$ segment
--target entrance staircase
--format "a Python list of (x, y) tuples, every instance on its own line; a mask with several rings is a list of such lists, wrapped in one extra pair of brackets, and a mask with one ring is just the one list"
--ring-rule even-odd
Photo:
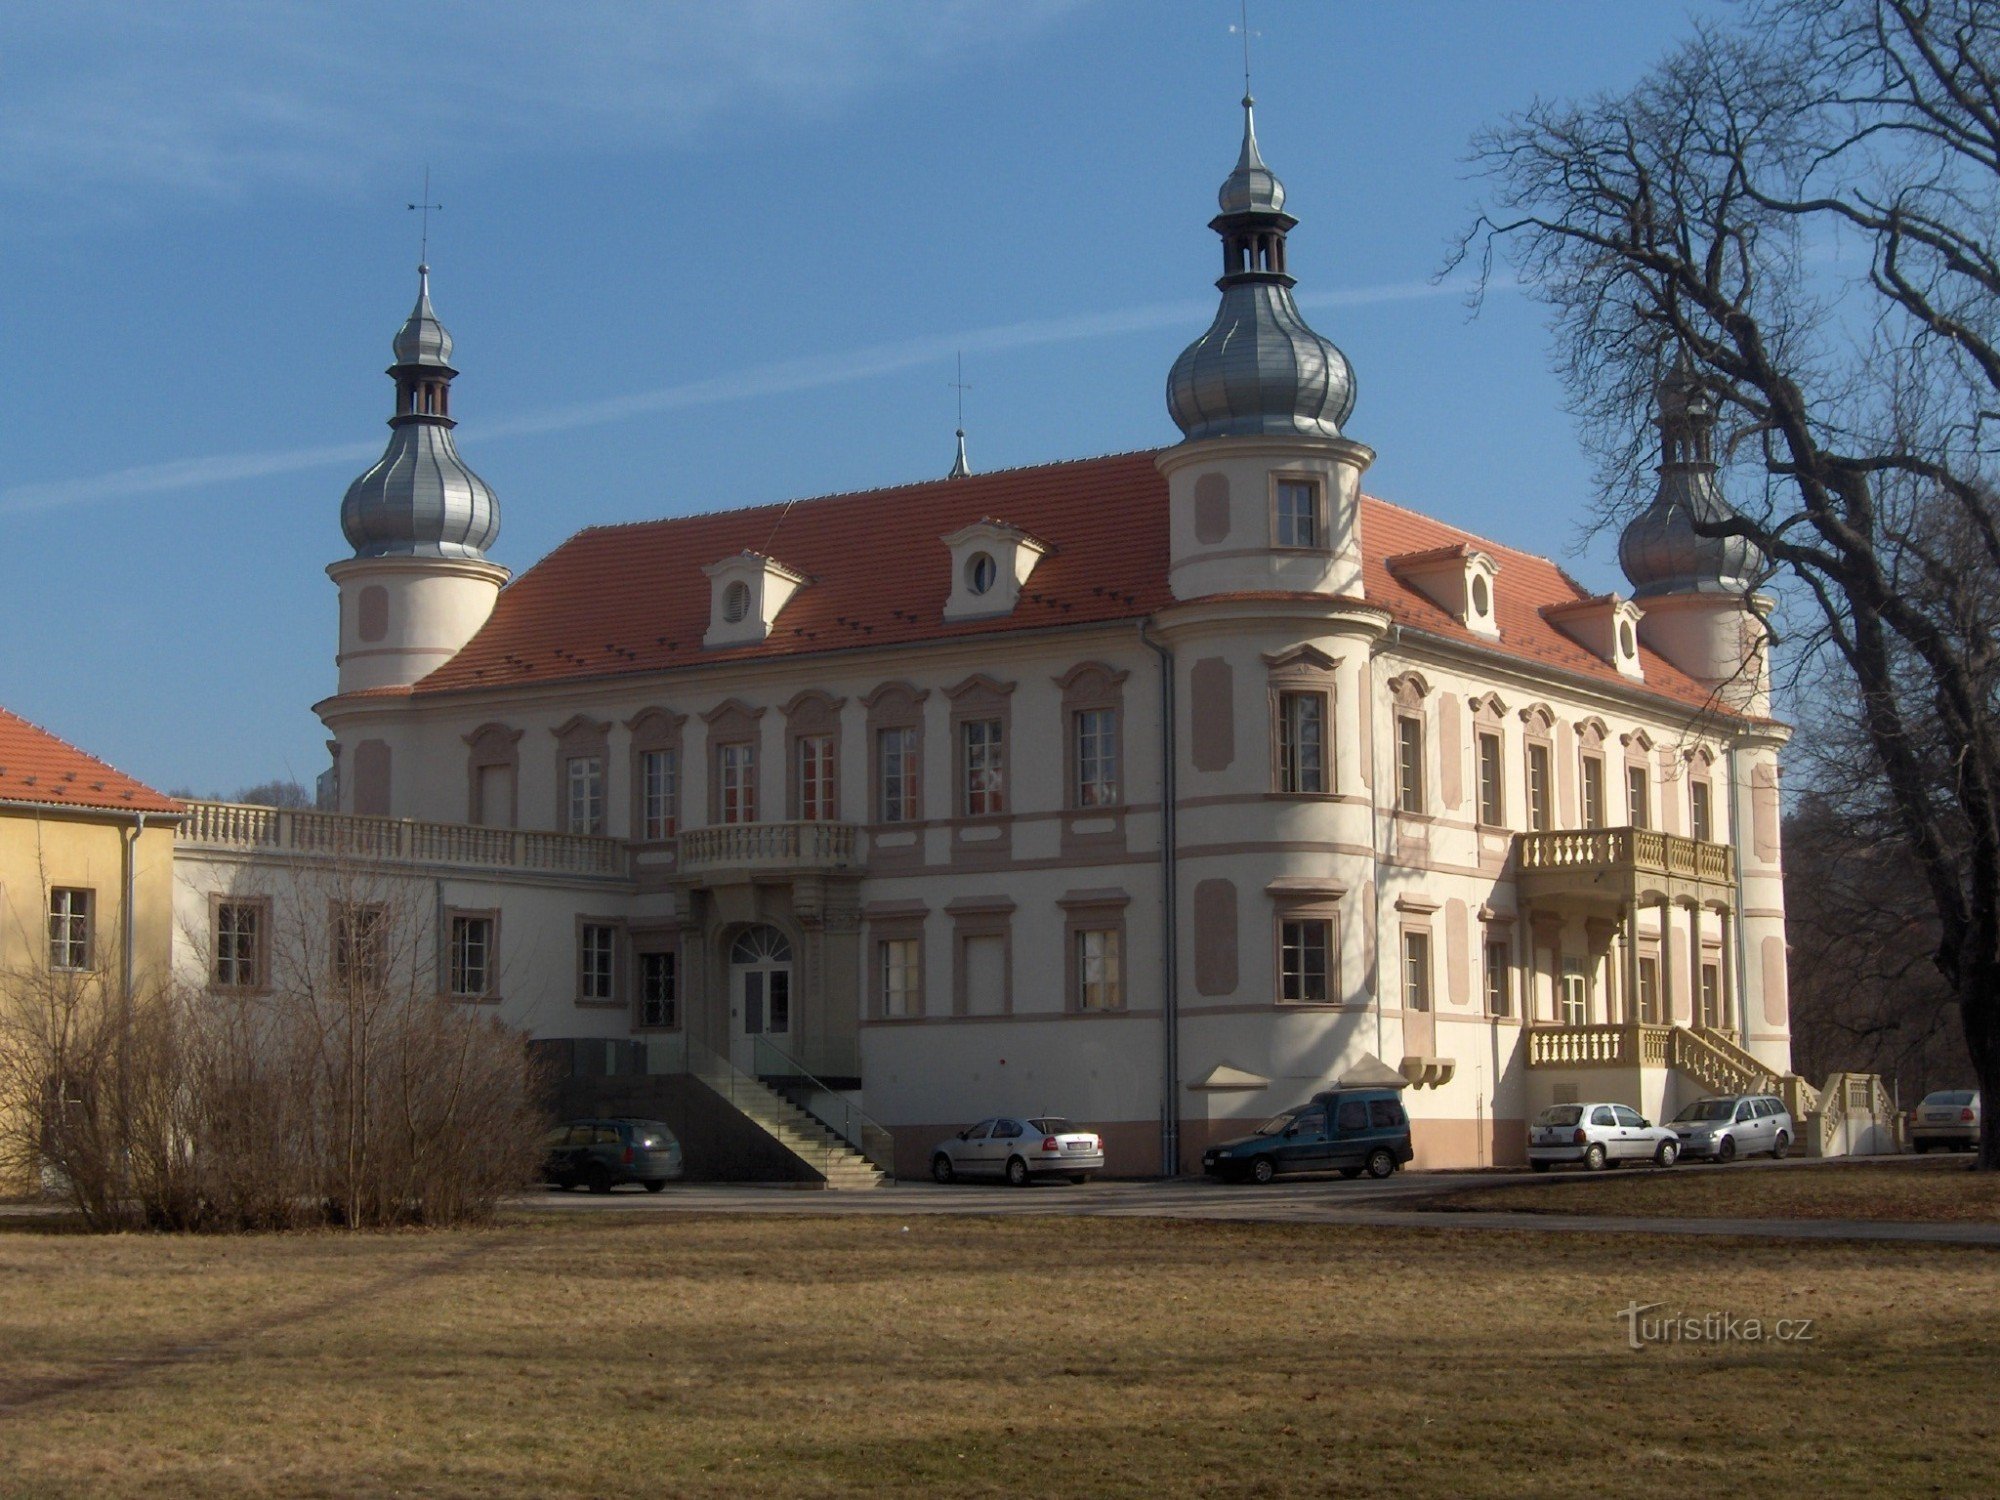
[[(821, 1179), (827, 1189), (870, 1190), (884, 1186), (893, 1163), (893, 1142), (888, 1133), (851, 1106), (843, 1105), (838, 1129), (709, 1049), (684, 1039), (685, 1070)], [(760, 1072), (767, 1062), (772, 1073), (817, 1083), (780, 1053), (766, 1045), (759, 1048)]]

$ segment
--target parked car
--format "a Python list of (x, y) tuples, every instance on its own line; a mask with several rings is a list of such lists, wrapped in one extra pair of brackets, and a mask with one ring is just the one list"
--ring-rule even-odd
[(962, 1177), (1004, 1178), (1010, 1185), (1028, 1186), (1035, 1177), (1065, 1176), (1078, 1185), (1106, 1164), (1102, 1138), (1059, 1117), (1045, 1116), (999, 1116), (986, 1118), (938, 1144), (931, 1155), (932, 1178), (943, 1185)]
[(1532, 1170), (1543, 1173), (1560, 1163), (1580, 1164), (1585, 1170), (1594, 1171), (1630, 1162), (1649, 1161), (1660, 1167), (1671, 1167), (1681, 1154), (1680, 1138), (1673, 1128), (1653, 1124), (1627, 1105), (1610, 1102), (1556, 1104), (1541, 1111), (1529, 1128), (1527, 1156)]
[(1914, 1150), (1922, 1154), (1934, 1146), (1970, 1150), (1977, 1149), (1981, 1127), (1981, 1095), (1975, 1090), (1948, 1090), (1934, 1092), (1924, 1097), (1913, 1114), (1910, 1132)]
[(1203, 1155), (1204, 1173), (1223, 1180), (1267, 1183), (1280, 1174), (1337, 1171), (1351, 1180), (1365, 1171), (1382, 1180), (1413, 1158), (1409, 1120), (1396, 1089), (1354, 1089), (1325, 1091), (1314, 1095), (1308, 1103), (1269, 1119), (1252, 1134), (1210, 1147)]
[(679, 1179), (685, 1171), (681, 1145), (669, 1127), (658, 1121), (620, 1117), (573, 1120), (554, 1128), (545, 1139), (544, 1180), (564, 1191), (581, 1185), (600, 1195), (623, 1183), (637, 1183), (650, 1192), (662, 1191), (667, 1182)]
[(1672, 1123), (1684, 1157), (1708, 1158), (1724, 1164), (1740, 1156), (1768, 1152), (1776, 1159), (1786, 1158), (1796, 1137), (1795, 1123), (1780, 1099), (1766, 1094), (1707, 1097), (1684, 1106)]

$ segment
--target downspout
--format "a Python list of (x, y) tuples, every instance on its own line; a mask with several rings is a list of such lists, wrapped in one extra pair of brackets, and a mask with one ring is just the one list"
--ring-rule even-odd
[(1158, 657), (1160, 665), (1160, 753), (1162, 758), (1160, 835), (1162, 1036), (1163, 1054), (1161, 1132), (1161, 1176), (1169, 1178), (1179, 1175), (1180, 1102), (1179, 1089), (1177, 883), (1177, 769), (1175, 661), (1171, 648), (1150, 635), (1151, 616), (1138, 622), (1139, 640)]
[[(1380, 735), (1374, 732), (1373, 700), (1375, 689), (1373, 666), (1376, 652), (1371, 650), (1365, 669), (1364, 689), (1370, 697), (1367, 718), (1371, 731), (1366, 749), (1370, 765), (1371, 791), (1369, 801), (1371, 825), (1372, 897), (1371, 987), (1374, 992), (1376, 1042), (1375, 1055), (1387, 1063), (1382, 1053), (1385, 1046), (1382, 982), (1382, 845), (1385, 838), (1385, 821), (1380, 814), (1383, 769), (1378, 754)], [(1401, 627), (1392, 622), (1383, 641), (1392, 649), (1400, 645)]]
[(1737, 749), (1733, 740), (1725, 747), (1725, 762), (1729, 785), (1729, 842), (1736, 879), (1735, 899), (1731, 902), (1732, 945), (1734, 955), (1736, 1016), (1739, 1036), (1747, 1052), (1749, 1032), (1746, 1010), (1747, 988), (1747, 958), (1745, 947), (1744, 893), (1738, 811)]
[(130, 1042), (133, 1023), (136, 958), (135, 914), (136, 908), (136, 862), (137, 844), (145, 829), (146, 813), (137, 811), (129, 836), (120, 828), (122, 876), (121, 937), (121, 1022), (118, 1035), (119, 1130), (124, 1133), (125, 1161), (120, 1165), (129, 1171), (131, 1118), (130, 1105)]

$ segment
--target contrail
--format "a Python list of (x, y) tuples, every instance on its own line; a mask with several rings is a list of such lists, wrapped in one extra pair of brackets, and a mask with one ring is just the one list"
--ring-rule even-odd
[[(750, 367), (732, 374), (676, 384), (591, 404), (565, 407), (477, 424), (474, 430), (478, 442), (615, 423), (638, 415), (718, 404), (839, 385), (949, 360), (955, 351), (996, 352), (1154, 331), (1175, 326), (1198, 330), (1213, 313), (1213, 302), (1181, 301), (1078, 316), (1033, 320)], [(92, 476), (17, 485), (0, 493), (0, 514), (20, 514), (201, 488), (243, 480), (365, 462), (380, 453), (380, 442), (356, 442), (279, 451), (210, 455), (122, 469)], [(1421, 300), (1466, 292), (1470, 282), (1456, 278), (1439, 281), (1404, 281), (1322, 293), (1297, 299), (1304, 308), (1328, 308)], [(1496, 279), (1487, 286), (1489, 292), (1512, 290), (1514, 284)]]

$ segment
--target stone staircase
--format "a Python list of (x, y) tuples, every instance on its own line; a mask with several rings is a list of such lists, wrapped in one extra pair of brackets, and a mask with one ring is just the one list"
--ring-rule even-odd
[(731, 1068), (725, 1076), (711, 1077), (705, 1069), (695, 1075), (739, 1113), (821, 1178), (826, 1189), (871, 1190), (884, 1186), (887, 1175), (816, 1118), (773, 1089)]

